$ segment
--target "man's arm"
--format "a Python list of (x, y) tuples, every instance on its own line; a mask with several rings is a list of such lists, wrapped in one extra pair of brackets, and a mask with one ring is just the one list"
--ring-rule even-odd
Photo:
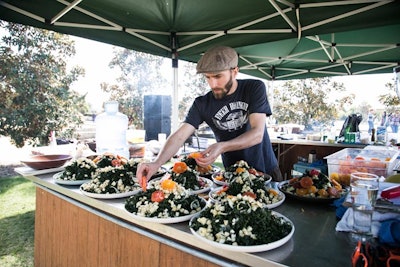
[(206, 166), (212, 164), (220, 154), (231, 151), (241, 150), (258, 144), (262, 142), (265, 129), (266, 121), (266, 115), (263, 113), (252, 113), (249, 117), (251, 129), (237, 137), (228, 141), (220, 142), (214, 144), (208, 147), (203, 153), (203, 158), (196, 159), (198, 165), (202, 166)]
[(154, 162), (160, 166), (169, 160), (176, 154), (179, 149), (190, 136), (194, 133), (195, 129), (193, 126), (187, 123), (184, 123), (178, 128), (179, 129), (169, 136), (157, 157)]
[(183, 123), (174, 133), (169, 136), (165, 143), (154, 162), (148, 163), (143, 163), (139, 164), (136, 174), (136, 176), (141, 183), (143, 177), (147, 177), (147, 181), (154, 173), (156, 173), (161, 166), (163, 164), (172, 158), (176, 154), (179, 149), (190, 136), (194, 133), (195, 129), (193, 126), (187, 123)]

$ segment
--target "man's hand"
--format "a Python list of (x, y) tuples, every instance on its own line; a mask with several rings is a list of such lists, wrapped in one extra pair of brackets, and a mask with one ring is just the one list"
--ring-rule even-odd
[(139, 184), (140, 185), (143, 187), (145, 186), (143, 185), (147, 185), (147, 181), (157, 172), (160, 166), (158, 164), (154, 163), (140, 163), (138, 166), (136, 174)]
[(203, 151), (201, 153), (202, 156), (201, 157), (197, 157), (196, 160), (197, 165), (201, 166), (202, 167), (206, 167), (209, 165), (210, 165), (215, 162), (215, 161), (221, 153), (223, 153), (222, 147), (223, 147), (222, 143), (216, 143), (214, 144), (213, 144)]

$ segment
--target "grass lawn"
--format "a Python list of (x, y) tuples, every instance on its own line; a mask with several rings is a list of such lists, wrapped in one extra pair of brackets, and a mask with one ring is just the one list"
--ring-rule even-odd
[(10, 178), (0, 178), (0, 266), (4, 266), (11, 267), (16, 266), (27, 267), (34, 266), (34, 231), (35, 209), (35, 187), (32, 182), (22, 177), (12, 177)]

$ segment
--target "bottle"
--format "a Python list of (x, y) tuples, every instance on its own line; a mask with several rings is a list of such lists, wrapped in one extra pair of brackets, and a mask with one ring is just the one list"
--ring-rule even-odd
[(57, 146), (56, 134), (55, 131), (51, 131), (50, 134), (50, 138), (49, 136), (50, 141), (49, 146)]
[(101, 154), (108, 152), (125, 157), (125, 158), (129, 159), (129, 153), (127, 141), (126, 134), (128, 127), (128, 120), (127, 116), (119, 112), (118, 111), (118, 101), (109, 101), (104, 104), (105, 112), (98, 115), (95, 120), (96, 128), (96, 153)]
[(311, 164), (315, 162), (316, 162), (316, 152), (315, 150), (311, 150), (309, 153), (308, 158), (308, 163)]

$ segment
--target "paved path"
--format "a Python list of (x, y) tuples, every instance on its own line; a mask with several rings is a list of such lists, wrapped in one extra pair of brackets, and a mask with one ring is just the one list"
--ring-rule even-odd
[(18, 148), (10, 143), (10, 138), (2, 136), (0, 136), (0, 165), (4, 165), (21, 164), (20, 161), (24, 156), (29, 155), (30, 151), (28, 147), (20, 148)]

